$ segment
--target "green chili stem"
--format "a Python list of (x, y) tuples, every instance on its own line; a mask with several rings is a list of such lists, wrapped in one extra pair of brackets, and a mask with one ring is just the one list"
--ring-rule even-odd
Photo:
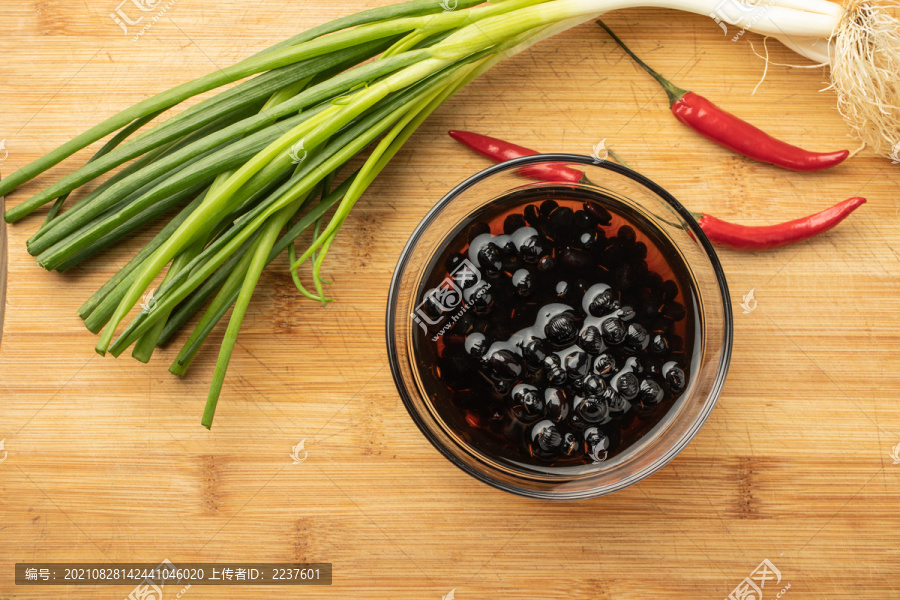
[(602, 20), (597, 20), (596, 23), (607, 32), (610, 36), (632, 59), (658, 82), (664, 90), (670, 102), (670, 106), (682, 98), (688, 91), (677, 86), (653, 69), (637, 56)]

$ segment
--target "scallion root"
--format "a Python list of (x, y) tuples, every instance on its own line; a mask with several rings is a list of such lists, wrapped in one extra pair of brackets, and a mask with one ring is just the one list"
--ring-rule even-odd
[(831, 40), (831, 72), (832, 86), (837, 96), (837, 108), (858, 137), (877, 153), (883, 156), (894, 158), (900, 150), (900, 43), (900, 20), (887, 12), (884, 7), (873, 4), (867, 0), (852, 0)]

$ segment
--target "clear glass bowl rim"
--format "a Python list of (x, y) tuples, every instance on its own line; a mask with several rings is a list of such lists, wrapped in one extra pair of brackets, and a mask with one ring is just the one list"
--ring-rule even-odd
[[(507, 492), (530, 498), (556, 500), (578, 500), (604, 495), (627, 487), (655, 473), (678, 455), (697, 434), (710, 415), (718, 400), (730, 365), (733, 340), (733, 317), (729, 291), (723, 268), (711, 243), (690, 211), (658, 184), (634, 170), (607, 160), (598, 160), (588, 156), (563, 153), (546, 153), (517, 158), (491, 166), (467, 178), (448, 192), (427, 212), (410, 236), (400, 255), (391, 280), (386, 310), (386, 340), (391, 373), (405, 407), (418, 428), (433, 446), (452, 463), (468, 474), (489, 485)], [(424, 232), (445, 206), (454, 201), (460, 194), (484, 180), (498, 173), (544, 162), (583, 164), (608, 170), (628, 178), (648, 189), (672, 207), (685, 222), (709, 259), (721, 293), (724, 322), (723, 329), (722, 352), (714, 382), (701, 412), (688, 429), (665, 454), (632, 476), (601, 488), (595, 488), (556, 495), (511, 485), (497, 480), (460, 459), (432, 435), (408, 394), (400, 370), (395, 339), (395, 315), (401, 279), (406, 264)]]

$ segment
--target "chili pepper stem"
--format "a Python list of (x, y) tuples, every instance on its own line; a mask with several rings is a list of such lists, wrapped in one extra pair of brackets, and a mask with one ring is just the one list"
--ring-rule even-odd
[(596, 23), (605, 30), (620, 47), (639, 65), (660, 83), (669, 98), (670, 106), (682, 98), (689, 91), (676, 86), (653, 69), (632, 52), (618, 36), (601, 20), (597, 20)]

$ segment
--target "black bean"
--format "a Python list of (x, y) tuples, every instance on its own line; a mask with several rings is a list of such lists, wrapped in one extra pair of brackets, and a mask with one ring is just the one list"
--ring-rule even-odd
[(635, 231), (631, 226), (627, 225), (623, 225), (619, 227), (616, 238), (629, 246), (635, 243), (636, 239), (636, 235)]
[(523, 215), (525, 220), (529, 226), (537, 228), (541, 224), (541, 220), (540, 215), (536, 206), (532, 205), (529, 205), (525, 207)]
[(555, 423), (559, 423), (566, 420), (570, 413), (570, 403), (565, 391), (560, 388), (550, 387), (545, 390), (544, 397), (546, 416)]
[(612, 216), (608, 210), (602, 206), (594, 202), (585, 202), (584, 207), (585, 211), (592, 215), (600, 225), (610, 225), (612, 218)]
[(573, 407), (576, 415), (586, 423), (595, 424), (603, 422), (609, 414), (609, 410), (605, 401), (599, 396), (580, 396), (575, 398)]
[(593, 258), (590, 253), (578, 248), (568, 248), (560, 253), (560, 261), (563, 266), (574, 271), (582, 271), (590, 269), (594, 263)]
[(559, 243), (571, 239), (575, 232), (575, 220), (574, 213), (571, 208), (563, 206), (556, 209), (549, 216), (547, 223), (547, 234), (555, 242)]
[(685, 318), (686, 314), (685, 306), (675, 301), (671, 301), (662, 306), (661, 313), (662, 315), (674, 321), (679, 321)]
[(619, 345), (624, 339), (627, 331), (623, 323), (619, 318), (611, 317), (603, 321), (601, 325), (601, 333), (606, 344), (611, 345)]
[(594, 326), (588, 326), (580, 332), (578, 344), (581, 348), (592, 354), (599, 354), (604, 349), (605, 345), (600, 330)]
[(590, 230), (596, 232), (597, 219), (589, 213), (584, 210), (579, 210), (575, 212), (575, 226), (580, 231), (586, 231)]
[(541, 216), (546, 219), (551, 216), (551, 215), (559, 206), (557, 202), (551, 199), (548, 199), (541, 203), (539, 212)]
[(672, 301), (677, 297), (678, 293), (678, 286), (676, 282), (672, 280), (666, 280), (663, 285), (664, 300), (668, 301)]
[(533, 428), (531, 434), (532, 446), (532, 450), (538, 454), (547, 455), (551, 455), (561, 448), (563, 441), (563, 437), (555, 425), (548, 420), (538, 422)]
[(489, 358), (490, 373), (493, 379), (509, 381), (516, 379), (522, 374), (522, 364), (520, 358), (510, 350), (502, 349), (492, 353)]
[(504, 221), (503, 228), (504, 234), (510, 235), (517, 230), (527, 225), (524, 216), (519, 214), (514, 213), (509, 215)]
[(598, 375), (606, 378), (610, 377), (615, 373), (616, 367), (616, 360), (610, 353), (604, 353), (597, 357), (594, 362), (593, 368), (593, 372)]

